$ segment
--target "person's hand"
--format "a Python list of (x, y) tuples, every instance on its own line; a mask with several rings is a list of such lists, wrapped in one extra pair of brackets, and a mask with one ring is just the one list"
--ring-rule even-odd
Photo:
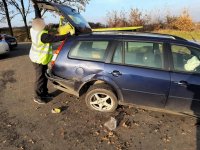
[(75, 29), (71, 29), (69, 32), (71, 36), (75, 34)]
[(53, 24), (51, 22), (50, 24), (46, 25), (45, 29), (48, 31), (50, 31), (52, 28)]

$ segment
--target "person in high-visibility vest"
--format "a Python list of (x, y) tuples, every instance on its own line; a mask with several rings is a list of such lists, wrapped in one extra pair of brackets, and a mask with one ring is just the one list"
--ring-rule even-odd
[(62, 35), (58, 36), (51, 34), (50, 35), (46, 29), (45, 31), (45, 25), (46, 27), (44, 20), (40, 18), (35, 18), (32, 23), (32, 27), (30, 30), (30, 32), (32, 43), (29, 55), (30, 58), (34, 67), (36, 75), (36, 78), (34, 90), (35, 90), (34, 95), (34, 102), (38, 103), (39, 104), (45, 104), (47, 99), (52, 98), (52, 96), (48, 93), (47, 82), (48, 80), (45, 75), (46, 72), (48, 67), (48, 63), (51, 61), (53, 54), (52, 45), (51, 43), (55, 42), (62, 41), (74, 34), (73, 30), (69, 33)]

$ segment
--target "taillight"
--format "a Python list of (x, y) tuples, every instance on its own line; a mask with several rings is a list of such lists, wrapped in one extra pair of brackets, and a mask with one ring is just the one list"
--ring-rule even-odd
[(66, 40), (62, 41), (62, 42), (54, 53), (53, 56), (51, 63), (51, 67), (53, 67), (55, 63), (56, 59), (62, 48), (63, 47)]

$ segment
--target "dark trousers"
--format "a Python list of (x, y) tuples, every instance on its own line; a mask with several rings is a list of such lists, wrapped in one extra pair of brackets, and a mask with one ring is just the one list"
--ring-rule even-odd
[(34, 95), (36, 97), (40, 97), (48, 93), (47, 83), (48, 79), (46, 78), (45, 74), (48, 68), (48, 66), (47, 65), (43, 65), (35, 63), (33, 63), (34, 68), (35, 70), (36, 78), (34, 86), (34, 92), (35, 90)]

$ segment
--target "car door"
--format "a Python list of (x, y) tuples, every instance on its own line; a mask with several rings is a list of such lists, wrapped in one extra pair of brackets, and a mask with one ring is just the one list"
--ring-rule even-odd
[(164, 48), (163, 43), (152, 42), (134, 41), (125, 41), (123, 42), (117, 42), (119, 43), (116, 48), (112, 58), (111, 63), (105, 64), (106, 76), (112, 79), (120, 89), (122, 91), (123, 99), (123, 103), (132, 103), (134, 104), (150, 106), (164, 108), (166, 100), (169, 91), (170, 83), (170, 76), (168, 71), (165, 71), (164, 56)]
[(37, 1), (37, 4), (39, 8), (45, 10), (54, 11), (56, 12), (66, 19), (75, 29), (76, 33), (83, 34), (87, 33), (91, 33), (92, 31), (90, 26), (86, 20), (81, 16), (81, 14), (74, 9), (68, 6), (56, 3), (44, 2)]
[(169, 97), (166, 106), (166, 108), (178, 111), (178, 112), (189, 113), (200, 114), (200, 48), (198, 48), (176, 44), (173, 44), (169, 47), (171, 47), (171, 58), (173, 61), (173, 69), (171, 73), (171, 83)]

